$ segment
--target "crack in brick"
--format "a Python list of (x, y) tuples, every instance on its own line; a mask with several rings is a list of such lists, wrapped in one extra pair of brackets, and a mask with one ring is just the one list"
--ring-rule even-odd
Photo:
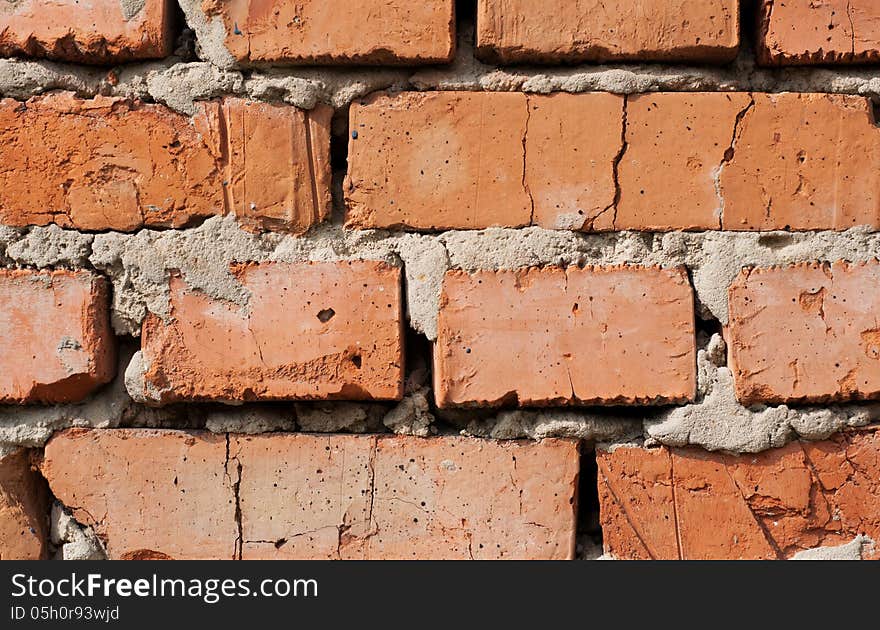
[(724, 222), (725, 200), (721, 187), (721, 178), (725, 168), (733, 159), (735, 155), (736, 145), (742, 132), (742, 123), (746, 115), (754, 108), (756, 103), (753, 93), (749, 93), (749, 103), (741, 110), (737, 114), (734, 121), (732, 136), (730, 143), (724, 153), (721, 161), (718, 167), (712, 172), (714, 188), (718, 204), (718, 230), (724, 230)]
[(585, 231), (593, 231), (596, 221), (610, 211), (613, 211), (611, 223), (611, 229), (616, 230), (619, 203), (622, 195), (622, 190), (619, 179), (619, 169), (622, 161), (629, 148), (629, 144), (627, 139), (628, 123), (628, 113), (629, 95), (622, 95), (622, 101), (621, 124), (621, 140), (620, 147), (612, 162), (612, 176), (614, 188), (614, 196), (611, 203), (604, 208), (598, 213), (587, 221), (581, 229)]
[(528, 225), (533, 226), (535, 217), (535, 201), (528, 182), (527, 173), (527, 139), (531, 115), (531, 103), (529, 95), (525, 94), (526, 114), (523, 131), (522, 140), (523, 159), (522, 162), (522, 186), (529, 199), (530, 207), (530, 215)]
[(678, 559), (684, 561), (683, 547), (681, 539), (681, 533), (678, 515), (678, 506), (676, 492), (676, 484), (674, 468), (674, 452), (670, 449), (668, 453), (670, 468), (670, 487), (672, 499), (673, 522), (675, 531)]
[[(230, 433), (225, 434), (225, 449), (224, 476), (231, 485), (233, 493), (235, 508), (235, 520), (237, 531), (237, 535), (234, 544), (233, 555), (233, 559), (238, 560), (242, 560), (243, 546), (244, 542), (240, 490), (243, 467), (237, 456), (231, 456), (230, 451)], [(230, 464), (235, 461), (235, 478), (230, 472)]]
[(855, 57), (855, 30), (854, 21), (852, 15), (852, 11), (851, 0), (848, 0), (846, 7), (846, 14), (850, 24), (851, 50), (851, 54), (854, 59)]

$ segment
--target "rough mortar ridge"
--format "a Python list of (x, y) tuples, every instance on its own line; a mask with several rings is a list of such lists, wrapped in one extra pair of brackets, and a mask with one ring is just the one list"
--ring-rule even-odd
[(587, 234), (531, 228), (519, 229), (495, 228), (479, 231), (453, 231), (432, 235), (367, 230), (351, 232), (333, 224), (321, 225), (303, 238), (271, 233), (254, 234), (241, 229), (233, 217), (212, 217), (197, 227), (183, 230), (143, 230), (132, 235), (112, 232), (90, 235), (51, 226), (0, 231), (0, 263), (43, 268), (89, 266), (106, 274), (114, 284), (113, 325), (119, 334), (137, 335), (147, 310), (165, 318), (168, 313), (168, 279), (170, 270), (179, 270), (188, 283), (211, 297), (245, 305), (248, 294), (229, 271), (229, 263), (325, 261), (368, 259), (403, 265), (406, 275), (406, 301), (411, 328), (435, 340), (441, 278), (447, 269), (480, 270), (512, 269), (550, 265), (633, 265), (686, 266), (691, 273), (700, 317), (728, 323), (727, 287), (744, 267), (842, 260), (862, 262), (880, 257), (880, 235), (858, 227), (842, 232), (674, 232), (662, 234), (627, 232)]
[[(84, 97), (102, 94), (135, 97), (159, 102), (190, 116), (196, 111), (193, 102), (226, 94), (245, 95), (258, 100), (282, 101), (308, 110), (320, 102), (340, 108), (371, 92), (384, 89), (507, 91), (544, 94), (556, 91), (574, 93), (598, 91), (626, 94), (665, 91), (729, 91), (838, 93), (867, 96), (880, 103), (880, 75), (868, 68), (760, 68), (755, 65), (753, 51), (744, 49), (734, 63), (721, 68), (659, 64), (588, 64), (557, 68), (535, 67), (499, 67), (482, 63), (473, 56), (473, 27), (460, 28), (458, 52), (452, 65), (419, 69), (373, 68), (266, 68), (243, 71), (232, 69), (234, 62), (222, 46), (225, 35), (216, 17), (211, 28), (220, 28), (215, 39), (211, 29), (200, 31), (199, 44), (204, 48), (218, 47), (215, 54), (205, 56), (217, 60), (227, 54), (229, 63), (190, 62), (171, 57), (157, 62), (130, 64), (116, 72), (40, 60), (0, 59), (0, 95), (23, 100), (50, 90), (71, 90)], [(198, 5), (197, 0), (184, 0), (181, 5)]]

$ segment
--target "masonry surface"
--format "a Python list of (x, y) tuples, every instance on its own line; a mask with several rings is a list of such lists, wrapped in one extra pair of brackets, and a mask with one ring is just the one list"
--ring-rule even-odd
[(880, 8), (874, 0), (653, 2), (576, 0), (550, 10), (533, 2), (356, 0), (331, 10), (321, 1), (96, 0), (88, 6), (19, 1), (0, 10), (0, 559), (318, 558), (323, 559), (877, 559), (880, 536), (880, 134)]

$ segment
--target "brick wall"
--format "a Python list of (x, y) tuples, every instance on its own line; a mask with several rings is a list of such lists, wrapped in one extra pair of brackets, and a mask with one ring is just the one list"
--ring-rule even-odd
[(160, 0), (51, 5), (22, 0), (0, 10), (0, 558), (685, 559), (875, 558), (880, 546), (880, 136), (874, 114), (880, 99), (880, 9), (874, 0), (571, 2), (358, 0), (347, 3)]

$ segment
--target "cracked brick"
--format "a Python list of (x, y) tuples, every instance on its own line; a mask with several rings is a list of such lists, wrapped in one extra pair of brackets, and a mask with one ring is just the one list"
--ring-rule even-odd
[(55, 497), (69, 509), (78, 522), (92, 527), (105, 546), (109, 559), (233, 559), (237, 557), (237, 528), (233, 479), (227, 473), (226, 439), (224, 435), (141, 429), (109, 430), (90, 430), (72, 429), (56, 433), (46, 446), (41, 471)]
[[(697, 449), (647, 449), (623, 446), (597, 453), (602, 527), (606, 552), (620, 559), (789, 559), (802, 550), (846, 544), (862, 534), (877, 540), (880, 535), (880, 468), (880, 432), (874, 427), (842, 434), (822, 442), (795, 442), (783, 448), (746, 456), (710, 453)], [(868, 558), (877, 555), (867, 547)]]
[[(682, 269), (625, 267), (535, 268), (513, 271), (448, 272), (444, 279), (434, 360), (435, 395), (439, 407), (463, 406), (609, 404), (651, 404), (689, 401), (695, 397), (696, 381), (693, 294), (686, 272)], [(529, 378), (519, 378), (524, 369)]]
[(758, 53), (760, 63), (774, 66), (878, 63), (880, 59), (880, 5), (874, 0), (813, 0), (809, 3), (774, 0), (762, 0), (760, 11)]
[(623, 96), (600, 93), (538, 95), (513, 93), (408, 92), (374, 95), (352, 106), (350, 115), (349, 170), (345, 186), (348, 228), (435, 230), (535, 226), (582, 231), (771, 230), (843, 230), (856, 226), (880, 227), (880, 132), (875, 125), (870, 101), (862, 97), (822, 94), (696, 93), (660, 93)]
[(403, 559), (420, 558), (501, 559), (570, 559), (574, 552), (579, 461), (577, 441), (548, 439), (540, 442), (494, 442), (458, 437), (423, 438), (379, 436), (275, 434), (256, 436), (220, 436), (196, 432), (123, 429), (115, 430), (69, 430), (56, 434), (47, 445), (41, 468), (54, 494), (80, 522), (92, 526), (105, 544), (110, 558), (286, 558)]

